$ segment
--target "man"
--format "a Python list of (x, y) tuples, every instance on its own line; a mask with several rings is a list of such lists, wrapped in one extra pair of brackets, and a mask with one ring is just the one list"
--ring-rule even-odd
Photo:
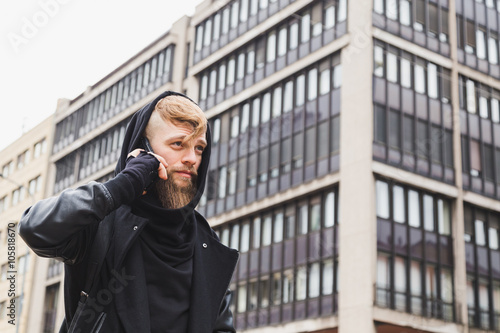
[[(166, 92), (134, 114), (128, 126), (114, 178), (105, 183), (91, 182), (78, 188), (65, 190), (59, 196), (40, 201), (25, 212), (20, 222), (20, 234), (29, 246), (40, 256), (57, 258), (65, 262), (65, 319), (60, 332), (234, 332), (229, 304), (231, 295), (228, 288), (238, 257), (238, 252), (222, 245), (204, 218), (194, 210), (204, 191), (210, 153), (210, 133), (205, 115), (193, 101), (180, 93)], [(91, 252), (99, 252), (103, 242), (107, 251), (101, 268)], [(106, 232), (111, 227), (110, 240), (98, 241)], [(89, 279), (95, 272), (97, 278)], [(83, 290), (90, 285), (90, 290)]]

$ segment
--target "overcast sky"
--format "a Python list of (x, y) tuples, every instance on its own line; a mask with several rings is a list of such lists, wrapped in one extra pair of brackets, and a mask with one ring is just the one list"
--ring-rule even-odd
[(172, 24), (184, 15), (193, 15), (195, 6), (203, 0), (161, 1), (157, 0), (125, 1), (113, 0), (25, 0), (21, 1), (0, 1), (0, 151), (55, 111), (58, 98), (73, 99), (85, 90), (87, 86), (94, 84), (164, 33), (169, 30)]

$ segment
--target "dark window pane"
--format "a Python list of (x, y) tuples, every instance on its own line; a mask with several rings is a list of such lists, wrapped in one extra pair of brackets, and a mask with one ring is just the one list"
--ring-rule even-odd
[(290, 171), (291, 153), (291, 138), (286, 138), (288, 139), (283, 140), (281, 148), (281, 162), (282, 172), (288, 172)]
[(329, 135), (328, 128), (328, 123), (329, 122), (325, 121), (318, 126), (318, 158), (323, 158), (328, 156), (328, 133)]
[(212, 170), (210, 171), (209, 171), (207, 183), (207, 188), (206, 192), (207, 200), (211, 200), (215, 198), (215, 196), (217, 188), (216, 177), (217, 172), (216, 170)]
[(438, 35), (438, 26), (439, 22), (438, 15), (438, 10), (437, 5), (430, 3), (428, 4), (429, 14), (429, 32), (436, 36)]
[(436, 162), (441, 163), (441, 143), (444, 138), (444, 134), (442, 129), (438, 127), (432, 126), (431, 131), (432, 129), (432, 134), (430, 147), (431, 151), (431, 156), (432, 160)]
[(495, 158), (496, 174), (497, 184), (500, 180), (500, 151), (499, 149), (495, 149)]
[(306, 163), (311, 162), (315, 160), (316, 144), (316, 127), (312, 127), (306, 130), (306, 146), (307, 148), (305, 152), (306, 158)]
[(238, 190), (241, 190), (245, 188), (247, 172), (247, 162), (246, 158), (243, 158), (238, 161), (238, 168), (237, 172), (238, 182), (237, 186)]
[(389, 113), (389, 145), (394, 148), (399, 148), (401, 147), (400, 136), (400, 112), (391, 110)]
[(386, 138), (386, 115), (384, 106), (376, 105), (374, 106), (375, 112), (375, 116), (374, 131), (375, 133), (374, 138), (376, 142), (384, 143), (385, 144), (387, 143)]
[(447, 36), (448, 36), (449, 32), (449, 15), (448, 11), (443, 8), (440, 9), (441, 13), (441, 32)]
[(477, 172), (480, 172), (482, 168), (481, 167), (481, 162), (480, 145), (478, 141), (472, 140), (470, 142), (470, 155), (471, 171), (474, 170)]
[(476, 45), (476, 33), (474, 25), (474, 22), (470, 21), (467, 21), (466, 24), (466, 52), (467, 50), (467, 46), (473, 49), (475, 49)]
[(413, 118), (405, 116), (403, 119), (403, 148), (404, 150), (409, 152), (413, 152), (414, 148), (414, 123)]
[(444, 160), (445, 165), (449, 167), (453, 167), (453, 138), (452, 133), (447, 131), (445, 134), (444, 141), (445, 139), (444, 145), (444, 149), (445, 149), (444, 153), (445, 161)]
[(293, 138), (293, 158), (294, 168), (299, 167), (301, 167), (303, 163), (303, 132), (296, 134)]
[(462, 167), (463, 171), (468, 173), (470, 169), (469, 168), (469, 160), (468, 155), (469, 157), (469, 151), (468, 140), (466, 137), (462, 136), (461, 140), (462, 156)]
[(417, 31), (418, 30), (422, 31), (424, 29), (425, 25), (425, 4), (424, 0), (416, 0), (415, 15), (415, 20), (418, 25)]
[(267, 170), (268, 156), (268, 149), (263, 149), (259, 151), (259, 172), (262, 172)]
[(279, 162), (279, 143), (277, 143), (271, 146), (270, 164), (270, 168), (274, 168), (278, 166)]
[(442, 76), (441, 74), (442, 82), (441, 80), (442, 88), (442, 96), (447, 102), (452, 100), (451, 99), (451, 74), (450, 70), (443, 68), (442, 69)]
[(428, 152), (427, 154), (428, 146), (428, 136), (427, 132), (428, 132), (426, 123), (421, 121), (418, 121), (417, 126), (417, 155), (422, 157), (427, 158)]
[(256, 185), (257, 165), (257, 153), (252, 153), (254, 154), (249, 155), (248, 162), (249, 160), (248, 167), (248, 186), (252, 186)]
[(330, 149), (331, 153), (337, 153), (339, 149), (340, 143), (339, 131), (340, 125), (340, 117), (338, 116), (336, 117), (331, 119), (331, 142)]
[(457, 45), (459, 49), (463, 49), (464, 47), (464, 34), (463, 19), (457, 15), (457, 43), (458, 43)]
[(494, 175), (493, 160), (493, 150), (491, 146), (486, 144), (483, 148), (484, 156), (484, 170), (486, 179), (491, 180), (493, 181), (495, 177)]

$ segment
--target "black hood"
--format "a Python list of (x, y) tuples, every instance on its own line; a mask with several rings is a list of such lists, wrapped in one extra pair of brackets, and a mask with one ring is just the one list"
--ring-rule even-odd
[[(130, 152), (137, 148), (145, 148), (141, 146), (141, 139), (154, 109), (159, 100), (165, 97), (173, 95), (181, 96), (188, 99), (196, 104), (192, 99), (183, 94), (171, 91), (165, 91), (148, 104), (136, 112), (132, 117), (127, 127), (126, 133), (122, 145), (121, 153), (115, 169), (115, 175), (119, 173), (125, 168), (127, 156)], [(211, 147), (211, 132), (207, 123), (207, 130), (206, 137), (207, 145), (203, 152), (201, 164), (198, 169), (197, 186), (197, 192), (192, 201), (185, 207), (180, 209), (191, 211), (196, 207), (204, 191), (210, 157)], [(151, 201), (146, 198), (150, 195), (145, 195), (138, 200), (141, 201)], [(173, 210), (165, 210), (168, 211), (175, 211)]]

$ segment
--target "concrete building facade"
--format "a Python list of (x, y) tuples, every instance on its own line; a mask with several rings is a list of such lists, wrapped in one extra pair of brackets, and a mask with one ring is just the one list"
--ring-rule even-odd
[(40, 261), (45, 261), (39, 258), (31, 251), (17, 234), (17, 225), (24, 210), (45, 196), (50, 152), (49, 148), (52, 144), (53, 130), (53, 117), (49, 117), (8, 146), (0, 153), (0, 242), (2, 251), (0, 256), (1, 275), (0, 280), (0, 332), (30, 332), (28, 325), (33, 313), (30, 308), (32, 300), (40, 299), (41, 295), (36, 287), (39, 277), (39, 269)]
[[(183, 91), (197, 101), (208, 117), (213, 133), (213, 148), (207, 187), (197, 210), (207, 217), (224, 244), (240, 250), (241, 257), (231, 285), (235, 295), (232, 308), (238, 332), (476, 332), (500, 330), (500, 65), (499, 52), (500, 8), (497, 2), (486, 0), (207, 0), (198, 5), (193, 17), (183, 17), (163, 36), (72, 101), (61, 102), (56, 113), (55, 137), (50, 159), (50, 194), (91, 181), (111, 178), (129, 116), (163, 90)], [(52, 272), (45, 285), (44, 323), (39, 331), (52, 332), (63, 317), (60, 265), (54, 262), (46, 268)]]

